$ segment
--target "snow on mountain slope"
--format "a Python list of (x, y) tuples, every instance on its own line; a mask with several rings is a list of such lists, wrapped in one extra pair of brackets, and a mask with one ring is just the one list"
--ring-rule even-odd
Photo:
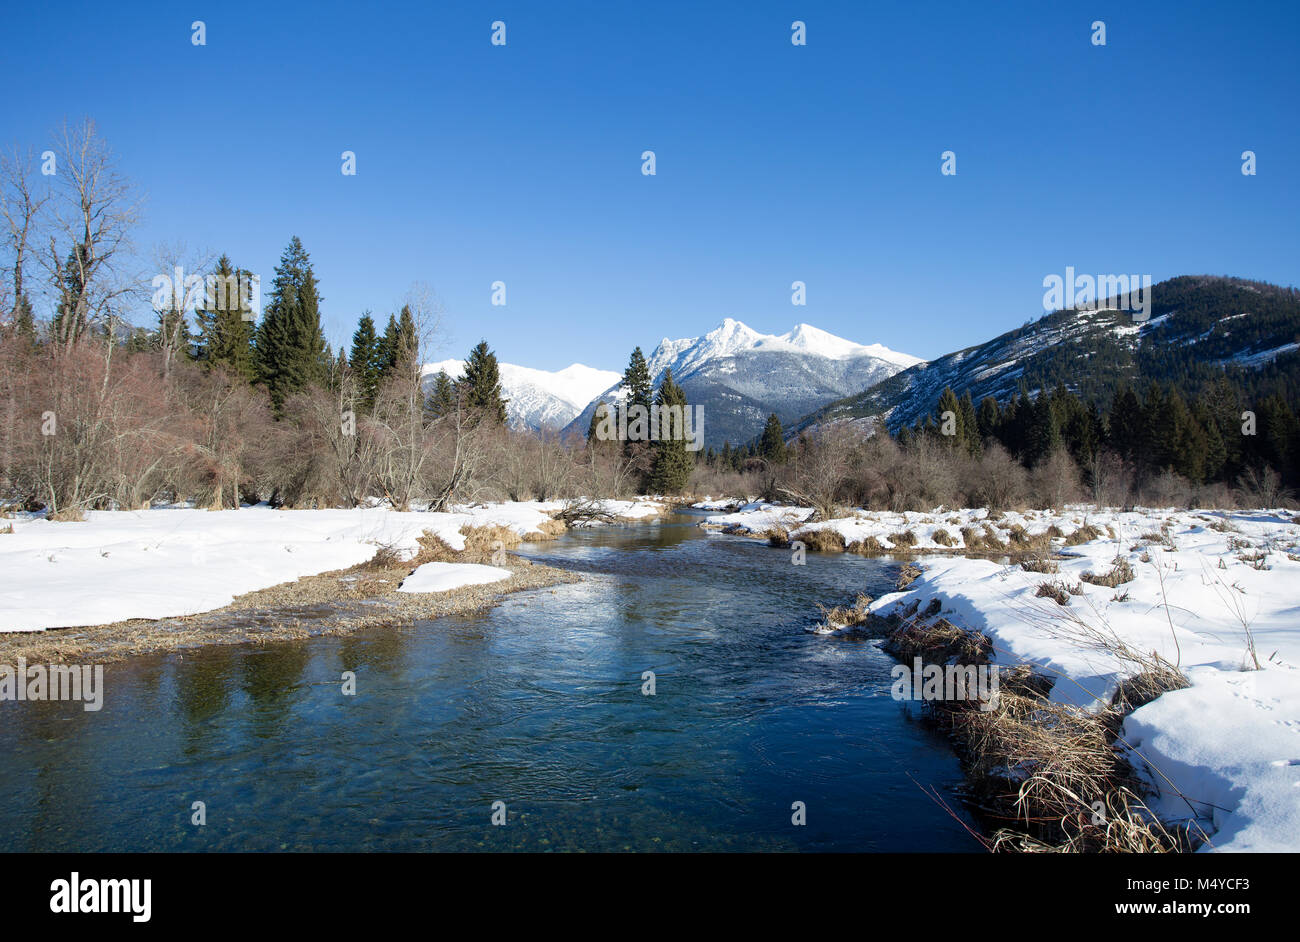
[[(654, 382), (658, 385), (668, 368), (687, 393), (688, 402), (705, 407), (705, 443), (720, 446), (726, 440), (737, 444), (757, 435), (773, 411), (785, 422), (795, 420), (809, 411), (844, 396), (859, 392), (899, 371), (924, 361), (879, 345), (861, 345), (803, 323), (782, 335), (765, 335), (730, 317), (717, 327), (699, 338), (663, 339), (648, 358), (647, 365)], [(625, 394), (617, 381), (590, 402), (569, 428), (586, 433), (598, 401), (621, 401)]]
[(863, 345), (841, 338), (807, 324), (799, 324), (783, 335), (763, 335), (733, 318), (726, 318), (720, 326), (700, 337), (674, 340), (664, 337), (647, 363), (656, 382), (670, 366), (676, 379), (680, 381), (711, 361), (751, 351), (809, 354), (835, 360), (869, 357), (893, 364), (902, 369), (924, 362), (919, 358), (894, 351), (879, 344)]
[(945, 386), (960, 395), (968, 391), (976, 403), (986, 396), (1004, 403), (1023, 386), (1031, 396), (1060, 384), (1086, 399), (1107, 403), (1119, 387), (1147, 382), (1176, 383), (1205, 366), (1257, 369), (1300, 353), (1300, 297), (1291, 289), (1233, 278), (1206, 276), (1177, 276), (1152, 287), (1150, 319), (1136, 322), (1130, 313), (1112, 309), (1056, 311), (974, 346), (899, 371), (861, 392), (822, 407), (799, 420), (788, 432), (798, 433), (828, 421), (861, 420), (866, 427), (874, 417), (884, 417), (892, 431), (931, 415)]
[(923, 362), (921, 358), (894, 351), (880, 344), (861, 345), (836, 336), (807, 324), (799, 324), (789, 333), (775, 337), (765, 337), (756, 345), (756, 349), (768, 350), (790, 348), (823, 356), (832, 359), (846, 359), (854, 357), (871, 357), (895, 364), (903, 369)]
[[(575, 363), (562, 370), (552, 372), (505, 363), (498, 363), (503, 397), (507, 399), (507, 413), (509, 422), (516, 427), (560, 429), (573, 420), (593, 398), (621, 378), (621, 374)], [(438, 372), (444, 371), (454, 380), (463, 374), (465, 362), (458, 360), (445, 360), (423, 365), (422, 372), (427, 386)]]

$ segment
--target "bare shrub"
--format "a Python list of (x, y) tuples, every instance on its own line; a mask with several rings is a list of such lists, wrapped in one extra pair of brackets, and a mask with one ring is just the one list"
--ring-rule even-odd
[(1064, 447), (1053, 450), (1035, 466), (1031, 474), (1031, 489), (1035, 504), (1041, 508), (1063, 508), (1067, 503), (1076, 502), (1082, 496), (1082, 487), (1078, 466)]
[(1260, 467), (1248, 467), (1238, 477), (1238, 492), (1241, 503), (1250, 508), (1263, 509), (1274, 509), (1290, 505), (1293, 501), (1293, 496), (1289, 490), (1281, 486), (1281, 478), (1277, 471), (1268, 466)]

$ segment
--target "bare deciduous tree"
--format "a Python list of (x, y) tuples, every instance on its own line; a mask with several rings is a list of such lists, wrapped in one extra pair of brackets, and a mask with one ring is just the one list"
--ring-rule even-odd
[(15, 148), (0, 157), (0, 212), (6, 224), (5, 241), (6, 257), (5, 267), (9, 276), (5, 281), (5, 298), (0, 310), (9, 312), (10, 324), (16, 323), (27, 294), (25, 278), (28, 255), (34, 245), (38, 228), (43, 220), (43, 211), (50, 198), (49, 190), (38, 186), (33, 159), (30, 153), (22, 154)]
[(43, 262), (57, 301), (54, 341), (69, 349), (94, 325), (102, 325), (111, 338), (125, 302), (138, 293), (142, 279), (131, 270), (131, 233), (139, 219), (141, 199), (131, 184), (118, 172), (112, 152), (98, 135), (94, 121), (88, 118), (75, 126), (63, 125), (55, 142), (56, 165), (53, 221)]

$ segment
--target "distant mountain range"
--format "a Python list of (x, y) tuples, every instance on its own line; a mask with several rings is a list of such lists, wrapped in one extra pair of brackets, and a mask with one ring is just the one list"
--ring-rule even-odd
[[(923, 361), (876, 344), (864, 346), (802, 323), (783, 335), (764, 335), (729, 317), (716, 328), (700, 337), (673, 340), (665, 337), (646, 360), (653, 382), (659, 384), (669, 367), (690, 403), (704, 406), (704, 444), (720, 448), (724, 442), (741, 443), (760, 433), (769, 414), (774, 413), (788, 423), (831, 401), (862, 390), (903, 369)], [(617, 380), (595, 397), (565, 430), (585, 433), (599, 402), (619, 402), (626, 396)]]
[[(594, 397), (621, 378), (621, 373), (596, 369), (576, 363), (560, 371), (551, 372), (505, 363), (498, 363), (502, 392), (507, 401), (507, 417), (510, 424), (517, 428), (558, 430), (570, 423)], [(422, 372), (427, 386), (438, 372), (445, 371), (453, 381), (463, 374), (465, 362), (458, 360), (445, 360), (424, 365)]]
[[(691, 403), (705, 406), (704, 440), (711, 447), (747, 442), (760, 434), (770, 412), (778, 415), (790, 436), (829, 420), (885, 418), (892, 431), (930, 415), (944, 387), (951, 386), (960, 395), (969, 390), (976, 403), (987, 395), (1004, 402), (1022, 387), (1031, 394), (1061, 383), (1081, 397), (1107, 404), (1120, 385), (1157, 381), (1177, 386), (1185, 396), (1194, 396), (1202, 383), (1226, 370), (1247, 390), (1282, 389), (1289, 400), (1300, 399), (1300, 292), (1261, 282), (1213, 276), (1180, 276), (1152, 286), (1150, 320), (1136, 324), (1131, 314), (1116, 310), (1056, 311), (985, 342), (927, 362), (876, 344), (861, 345), (802, 323), (783, 335), (763, 335), (731, 317), (701, 337), (661, 340), (646, 361), (656, 385), (670, 367)], [(598, 403), (623, 401), (622, 372), (596, 369), (575, 363), (558, 373), (499, 363), (509, 422), (516, 427), (585, 434)], [(424, 366), (426, 380), (442, 369), (455, 379), (464, 370), (462, 361), (448, 360)]]
[(1022, 387), (1031, 394), (1063, 384), (1081, 397), (1107, 404), (1121, 385), (1156, 381), (1177, 386), (1185, 396), (1193, 396), (1203, 382), (1227, 369), (1247, 390), (1275, 379), (1283, 389), (1295, 389), (1300, 376), (1300, 292), (1261, 282), (1213, 276), (1180, 276), (1152, 286), (1150, 320), (1137, 324), (1131, 314), (1115, 310), (1057, 311), (985, 342), (902, 370), (867, 389), (820, 407), (786, 429), (791, 435), (828, 420), (885, 418), (892, 431), (931, 414), (944, 387), (951, 387), (959, 396), (969, 390), (976, 404), (987, 395), (1003, 402)]

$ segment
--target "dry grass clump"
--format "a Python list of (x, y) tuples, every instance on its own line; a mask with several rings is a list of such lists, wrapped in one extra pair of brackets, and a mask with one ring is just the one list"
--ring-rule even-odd
[(1043, 597), (1050, 598), (1059, 605), (1064, 606), (1068, 605), (1070, 596), (1065, 587), (1058, 583), (1054, 582), (1045, 582), (1038, 585), (1035, 593), (1035, 597)]
[(962, 629), (942, 617), (929, 624), (915, 619), (904, 622), (891, 633), (882, 648), (906, 664), (919, 656), (924, 663), (946, 664), (951, 661), (964, 665), (987, 664), (992, 653), (992, 640), (985, 634)]
[(1082, 580), (1091, 584), (1112, 588), (1131, 581), (1135, 578), (1135, 573), (1130, 563), (1122, 557), (1118, 556), (1114, 559), (1111, 570), (1104, 574), (1099, 575), (1088, 571), (1081, 576)]
[(917, 541), (916, 535), (911, 530), (902, 530), (888, 536), (888, 539), (892, 545), (897, 548), (914, 546)]
[(936, 529), (932, 536), (933, 541), (942, 546), (949, 547), (955, 545), (955, 539), (945, 529)]
[(888, 552), (876, 537), (872, 536), (868, 536), (847, 546), (847, 550), (864, 556), (877, 556), (882, 555)]
[(1008, 545), (999, 540), (987, 527), (977, 531), (974, 527), (963, 527), (960, 531), (967, 551), (980, 550), (994, 550), (1001, 551), (1006, 549)]
[(1022, 832), (1003, 828), (995, 834), (990, 848), (995, 851), (1012, 851), (1026, 853), (1079, 853), (1093, 851), (1128, 853), (1160, 853), (1193, 851), (1202, 836), (1190, 827), (1168, 829), (1129, 787), (1121, 786), (1089, 807), (1087, 821), (1057, 844), (1049, 843)]
[(852, 606), (836, 606), (829, 608), (818, 604), (825, 625), (832, 627), (859, 627), (869, 622), (872, 616), (868, 610), (872, 600), (870, 596), (860, 593)]
[(901, 591), (909, 586), (922, 574), (922, 570), (918, 567), (910, 563), (903, 566), (896, 581), (896, 590)]
[(1189, 687), (1189, 682), (1179, 669), (1156, 656), (1145, 670), (1122, 681), (1118, 686), (1112, 698), (1111, 707), (1120, 717), (1154, 700), (1165, 692), (1182, 689)]
[(845, 542), (843, 536), (835, 530), (826, 528), (820, 528), (798, 533), (797, 538), (805, 543), (808, 548), (821, 552), (843, 552), (845, 548)]
[[(373, 557), (363, 565), (364, 568), (374, 570), (388, 570), (397, 568), (405, 562), (401, 554), (393, 544), (380, 543)], [(426, 532), (426, 536), (431, 535)]]
[(418, 539), (420, 549), (416, 556), (404, 564), (411, 568), (427, 562), (455, 560), (460, 555), (438, 536), (430, 531), (425, 531)]
[(1131, 769), (1113, 747), (1113, 731), (1122, 717), (1113, 709), (1097, 714), (1001, 688), (998, 708), (992, 711), (966, 710), (951, 717), (965, 750), (966, 759), (986, 805), (997, 817), (1010, 817), (1016, 827), (998, 829), (990, 845), (993, 850), (1031, 852), (1164, 852), (1190, 850), (1193, 843), (1189, 832), (1165, 827), (1136, 795), (1138, 785)]
[(1240, 561), (1249, 565), (1256, 570), (1268, 570), (1272, 568), (1265, 564), (1269, 553), (1262, 551), (1240, 554), (1236, 558)]
[(1044, 553), (1021, 560), (1020, 564), (1021, 570), (1045, 574), (1055, 574), (1060, 570), (1057, 560)]
[[(1166, 692), (1188, 686), (1183, 673), (1157, 655), (1132, 649), (1106, 625), (1094, 626), (1067, 607), (1045, 617), (1052, 634), (1113, 657), (1133, 672), (1099, 710), (1050, 701), (1054, 679), (1025, 664), (999, 669), (996, 701), (956, 700), (928, 703), (926, 716), (953, 735), (971, 786), (972, 803), (994, 832), (985, 845), (993, 851), (1046, 852), (1168, 852), (1193, 850), (1204, 837), (1194, 823), (1177, 828), (1163, 824), (1141, 800), (1142, 784), (1117, 744), (1125, 715)], [(993, 652), (991, 639), (982, 633), (959, 628), (940, 616), (927, 623), (937, 607), (914, 598), (901, 615), (894, 616), (883, 649), (907, 664), (917, 657), (927, 664), (988, 664)], [(1041, 585), (1037, 593), (1064, 606), (1083, 589), (1053, 582)]]
[(788, 548), (790, 545), (790, 539), (788, 530), (780, 526), (771, 526), (763, 534), (769, 545), (778, 548)]
[(1035, 551), (1041, 553), (1049, 553), (1051, 546), (1051, 538), (1048, 532), (1037, 534), (1030, 534), (1024, 526), (1018, 523), (1009, 528), (1008, 534), (1010, 545), (1015, 551)]
[(537, 531), (530, 531), (521, 538), (526, 542), (542, 542), (555, 539), (567, 532), (568, 524), (562, 519), (556, 517), (540, 522)]
[(488, 559), (499, 550), (514, 548), (520, 545), (522, 538), (514, 529), (498, 525), (471, 526), (465, 525), (460, 531), (465, 538), (465, 548), (461, 555), (462, 560), (476, 561)]
[(46, 515), (48, 520), (58, 522), (81, 522), (85, 520), (85, 516), (80, 507), (74, 505)]
[(1101, 530), (1089, 524), (1085, 523), (1068, 536), (1065, 540), (1065, 546), (1076, 546), (1099, 539), (1103, 535)]

